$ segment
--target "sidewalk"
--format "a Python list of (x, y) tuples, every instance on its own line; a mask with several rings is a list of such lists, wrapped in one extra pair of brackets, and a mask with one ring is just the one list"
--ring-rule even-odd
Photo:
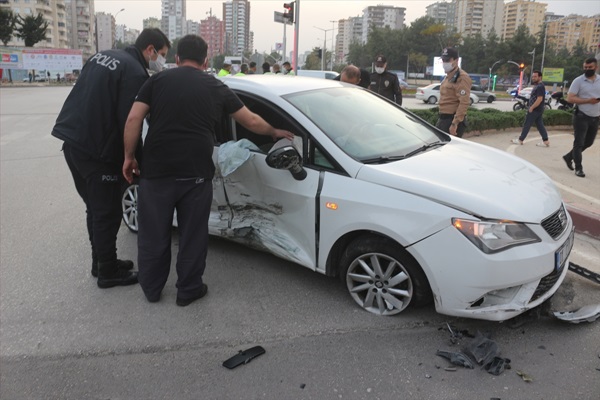
[(575, 176), (573, 171), (569, 170), (562, 158), (572, 147), (573, 138), (572, 127), (548, 127), (548, 131), (550, 143), (550, 147), (536, 147), (537, 143), (541, 142), (541, 138), (537, 130), (533, 127), (523, 145), (516, 145), (509, 142), (520, 135), (520, 129), (511, 129), (503, 131), (487, 131), (480, 133), (465, 134), (465, 138), (471, 141), (487, 145), (516, 155), (532, 163), (544, 171), (554, 182), (560, 191), (575, 224), (576, 231), (590, 236), (600, 240), (600, 136), (595, 143), (583, 153), (583, 167), (586, 177), (582, 178)]

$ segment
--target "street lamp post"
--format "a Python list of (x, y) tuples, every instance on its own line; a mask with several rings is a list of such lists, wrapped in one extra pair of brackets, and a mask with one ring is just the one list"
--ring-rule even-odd
[(547, 25), (545, 22), (544, 27), (544, 34), (543, 51), (542, 55), (540, 71), (543, 73), (543, 69), (545, 56), (546, 43), (547, 37)]
[(328, 31), (332, 31), (332, 29), (325, 29), (314, 26), (314, 28), (321, 30), (324, 32), (324, 44), (322, 54), (322, 70), (325, 70), (326, 49), (326, 39), (327, 33)]
[(113, 48), (116, 48), (116, 23), (117, 17), (121, 12), (125, 10), (126, 9), (122, 8), (116, 13), (114, 17), (115, 23), (115, 32), (113, 38)]
[(533, 71), (534, 70), (535, 52), (535, 47), (532, 52), (528, 52), (528, 54), (532, 55), (532, 62), (530, 76), (530, 83), (531, 83)]
[(503, 62), (503, 60), (497, 60), (489, 69), (489, 74), (488, 87), (488, 91), (490, 90), (490, 86), (492, 78), (492, 71), (496, 64)]
[(332, 52), (331, 65), (330, 70), (333, 70), (333, 65), (336, 57), (335, 56), (335, 51), (336, 49), (334, 45), (335, 31), (335, 23), (338, 21), (333, 20), (329, 21), (332, 23), (332, 40), (331, 38), (332, 45)]

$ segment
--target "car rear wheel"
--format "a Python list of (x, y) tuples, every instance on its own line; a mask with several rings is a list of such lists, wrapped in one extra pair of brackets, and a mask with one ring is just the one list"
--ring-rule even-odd
[(496, 99), (492, 96), (489, 96), (487, 99), (487, 103), (491, 103)]
[(473, 98), (470, 98), (470, 104), (471, 106), (475, 103), (474, 102)]
[(437, 100), (438, 99), (434, 96), (430, 96), (427, 101), (428, 104), (436, 104)]
[(130, 231), (137, 233), (138, 231), (138, 217), (137, 210), (138, 188), (138, 184), (134, 183), (126, 187), (123, 193), (122, 198), (122, 209), (123, 221)]
[(392, 241), (373, 236), (364, 236), (354, 240), (348, 245), (341, 259), (341, 275), (351, 296), (357, 304), (367, 311), (379, 315), (394, 315), (403, 311), (410, 305), (424, 305), (432, 299), (431, 291), (425, 275), (419, 266), (406, 251)]

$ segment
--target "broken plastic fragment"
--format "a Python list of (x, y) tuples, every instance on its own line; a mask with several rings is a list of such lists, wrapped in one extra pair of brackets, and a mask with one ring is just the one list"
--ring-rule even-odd
[(466, 354), (472, 356), (479, 365), (487, 366), (498, 354), (498, 345), (492, 340), (486, 337), (479, 332), (477, 332), (476, 337), (466, 346), (464, 350)]
[(470, 369), (474, 369), (474, 365), (467, 355), (459, 352), (450, 352), (438, 350), (436, 353), (436, 355), (443, 357), (449, 360), (452, 364), (465, 367)]
[(510, 364), (511, 360), (507, 358), (498, 357), (494, 357), (489, 364), (485, 365), (485, 368), (488, 373), (498, 376), (506, 369), (512, 369)]
[(527, 383), (533, 382), (533, 378), (527, 374), (519, 370), (516, 371), (516, 373), (524, 380), (522, 381), (529, 382)]
[(576, 324), (583, 322), (593, 322), (600, 317), (600, 303), (595, 305), (588, 305), (581, 308), (575, 311), (567, 312), (555, 312), (553, 313), (555, 317), (561, 320)]

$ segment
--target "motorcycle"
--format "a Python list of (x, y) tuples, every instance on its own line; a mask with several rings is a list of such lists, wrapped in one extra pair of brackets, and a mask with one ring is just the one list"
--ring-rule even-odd
[(573, 111), (574, 109), (574, 104), (567, 102), (564, 98), (564, 93), (562, 92), (556, 92), (551, 95), (551, 98), (555, 99), (555, 106), (558, 106), (557, 109), (562, 110), (569, 111)]
[[(529, 105), (529, 98), (516, 94), (516, 92), (511, 92), (516, 102), (513, 106), (513, 111), (525, 110), (528, 109)], [(544, 109), (552, 109), (551, 104), (551, 100), (547, 101), (544, 101)]]

